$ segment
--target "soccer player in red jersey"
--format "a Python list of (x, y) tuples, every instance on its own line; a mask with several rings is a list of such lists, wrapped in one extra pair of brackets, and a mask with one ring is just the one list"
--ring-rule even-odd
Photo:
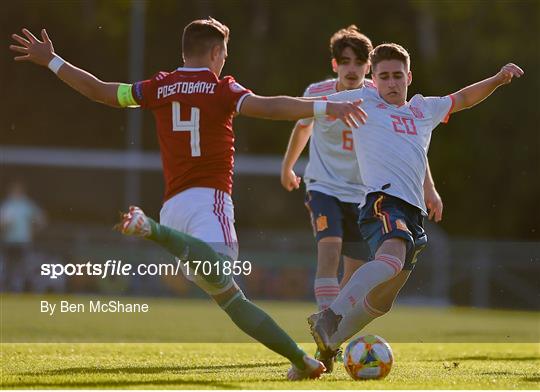
[(239, 328), (271, 349), (289, 359), (292, 364), (287, 376), (291, 380), (318, 378), (325, 368), (322, 363), (307, 356), (285, 332), (263, 311), (246, 298), (231, 276), (217, 270), (207, 275), (195, 274), (190, 263), (194, 260), (220, 261), (237, 259), (238, 250), (231, 197), (234, 147), (232, 121), (235, 113), (254, 117), (287, 120), (329, 115), (341, 119), (349, 126), (365, 122), (365, 114), (356, 103), (318, 101), (281, 96), (277, 97), (260, 97), (240, 85), (230, 76), (219, 78), (227, 56), (228, 28), (213, 18), (192, 21), (185, 27), (182, 39), (184, 66), (170, 72), (159, 72), (150, 79), (132, 84), (107, 83), (65, 61), (54, 52), (53, 45), (45, 30), (41, 31), (42, 42), (28, 30), (23, 29), (24, 37), (14, 34), (13, 39), (19, 43), (9, 48), (20, 54), (15, 61), (30, 61), (49, 68), (63, 81), (90, 99), (114, 107), (142, 107), (153, 111), (160, 146), (166, 186), (164, 204), (160, 214), (160, 225), (149, 218), (138, 207), (131, 207), (119, 227), (124, 234), (141, 236), (153, 240), (181, 259), (189, 262), (184, 274), (210, 295), (230, 317)]

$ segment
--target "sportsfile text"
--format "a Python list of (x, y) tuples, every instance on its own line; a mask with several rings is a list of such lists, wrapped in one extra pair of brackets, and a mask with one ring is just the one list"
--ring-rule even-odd
[(93, 263), (89, 261), (85, 263), (51, 264), (46, 263), (41, 265), (41, 276), (46, 276), (52, 279), (56, 279), (62, 276), (98, 276), (102, 279), (112, 276), (172, 276), (180, 274), (184, 270), (187, 275), (210, 275), (215, 273), (219, 274), (234, 275), (249, 275), (252, 269), (250, 261), (210, 261), (194, 260), (190, 261), (178, 260), (174, 263), (160, 263), (140, 264), (134, 265), (118, 260), (109, 259), (104, 263)]

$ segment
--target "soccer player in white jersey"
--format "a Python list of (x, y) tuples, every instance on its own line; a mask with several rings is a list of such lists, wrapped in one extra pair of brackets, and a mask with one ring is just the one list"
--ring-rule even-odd
[[(346, 127), (341, 121), (331, 118), (315, 122), (310, 118), (298, 121), (293, 129), (283, 161), (281, 175), (282, 186), (289, 191), (299, 188), (300, 180), (293, 168), (306, 144), (310, 139), (309, 160), (304, 177), (306, 188), (306, 206), (309, 212), (317, 245), (317, 269), (314, 284), (314, 293), (319, 310), (324, 310), (333, 302), (354, 271), (369, 258), (369, 250), (367, 244), (362, 238), (358, 226), (358, 206), (365, 193), (365, 187), (361, 180), (353, 144), (351, 127)], [(354, 24), (335, 32), (330, 39), (331, 66), (338, 77), (311, 84), (305, 91), (303, 97), (317, 97), (329, 95), (337, 92), (373, 86), (372, 80), (364, 79), (370, 68), (369, 54), (373, 47), (369, 38), (360, 32)], [(428, 165), (424, 182), (424, 195), (431, 217), (438, 221), (442, 218), (442, 200), (436, 190)], [(341, 254), (344, 264), (342, 281), (338, 283), (338, 268)], [(330, 371), (333, 365), (328, 362), (325, 367)]]
[[(333, 356), (339, 346), (373, 320), (389, 311), (397, 294), (410, 275), (418, 254), (427, 243), (427, 237), (423, 228), (423, 219), (426, 214), (426, 207), (422, 191), (427, 162), (427, 153), (433, 129), (441, 122), (447, 122), (450, 114), (472, 107), (486, 98), (498, 87), (510, 83), (513, 77), (520, 77), (524, 73), (519, 67), (511, 63), (504, 66), (493, 76), (444, 97), (425, 97), (417, 94), (407, 102), (407, 90), (412, 80), (409, 55), (404, 48), (396, 44), (383, 44), (375, 48), (370, 55), (373, 82), (376, 87), (338, 93), (328, 97), (330, 101), (364, 99), (363, 107), (369, 116), (366, 124), (352, 130), (361, 178), (367, 189), (367, 195), (361, 203), (359, 230), (370, 245), (371, 261), (358, 268), (332, 304), (327, 309), (308, 318), (312, 333), (321, 353), (321, 359)], [(326, 121), (316, 119), (315, 124)]]

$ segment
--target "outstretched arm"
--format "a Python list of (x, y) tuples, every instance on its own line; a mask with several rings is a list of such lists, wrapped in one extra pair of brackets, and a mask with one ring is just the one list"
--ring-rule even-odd
[(509, 63), (501, 68), (501, 70), (495, 75), (491, 77), (466, 87), (453, 94), (454, 100), (454, 105), (451, 111), (451, 113), (457, 112), (471, 107), (481, 102), (486, 98), (493, 93), (494, 90), (500, 86), (511, 83), (513, 77), (520, 77), (525, 73), (522, 69), (513, 63)]
[(43, 41), (38, 40), (28, 29), (23, 29), (24, 38), (16, 34), (11, 35), (13, 39), (22, 46), (10, 45), (10, 49), (23, 55), (15, 57), (15, 61), (29, 61), (39, 65), (48, 67), (56, 73), (59, 78), (71, 87), (83, 95), (92, 100), (98, 102), (114, 107), (125, 107), (128, 103), (120, 104), (118, 96), (119, 88), (126, 85), (119, 83), (109, 83), (101, 81), (93, 75), (64, 61), (55, 54), (52, 42), (49, 38), (45, 29), (40, 30)]
[(435, 187), (434, 181), (430, 170), (429, 161), (427, 164), (425, 177), (424, 182), (424, 197), (426, 205), (429, 211), (429, 219), (438, 222), (442, 220), (443, 204), (442, 200), (440, 196)]
[(281, 173), (281, 185), (288, 191), (299, 188), (301, 179), (294, 171), (294, 166), (306, 145), (312, 133), (313, 127), (313, 122), (307, 125), (297, 122), (291, 134), (286, 152), (283, 159)]
[(252, 117), (279, 120), (296, 120), (306, 118), (323, 116), (327, 115), (332, 116), (341, 120), (349, 127), (355, 127), (359, 124), (365, 124), (368, 115), (359, 107), (361, 100), (353, 102), (333, 102), (321, 100), (314, 101), (302, 98), (295, 98), (287, 96), (266, 97), (254, 95), (250, 95), (244, 99), (240, 108), (240, 113), (247, 116)]

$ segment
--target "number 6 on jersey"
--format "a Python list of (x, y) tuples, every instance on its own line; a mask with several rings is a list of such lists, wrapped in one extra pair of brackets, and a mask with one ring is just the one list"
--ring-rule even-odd
[(185, 131), (190, 132), (190, 136), (191, 154), (193, 157), (197, 157), (201, 156), (200, 144), (199, 121), (200, 116), (200, 112), (199, 108), (193, 107), (191, 108), (190, 119), (191, 120), (185, 121), (180, 120), (181, 116), (181, 110), (180, 103), (176, 101), (172, 101), (172, 127), (173, 131)]

